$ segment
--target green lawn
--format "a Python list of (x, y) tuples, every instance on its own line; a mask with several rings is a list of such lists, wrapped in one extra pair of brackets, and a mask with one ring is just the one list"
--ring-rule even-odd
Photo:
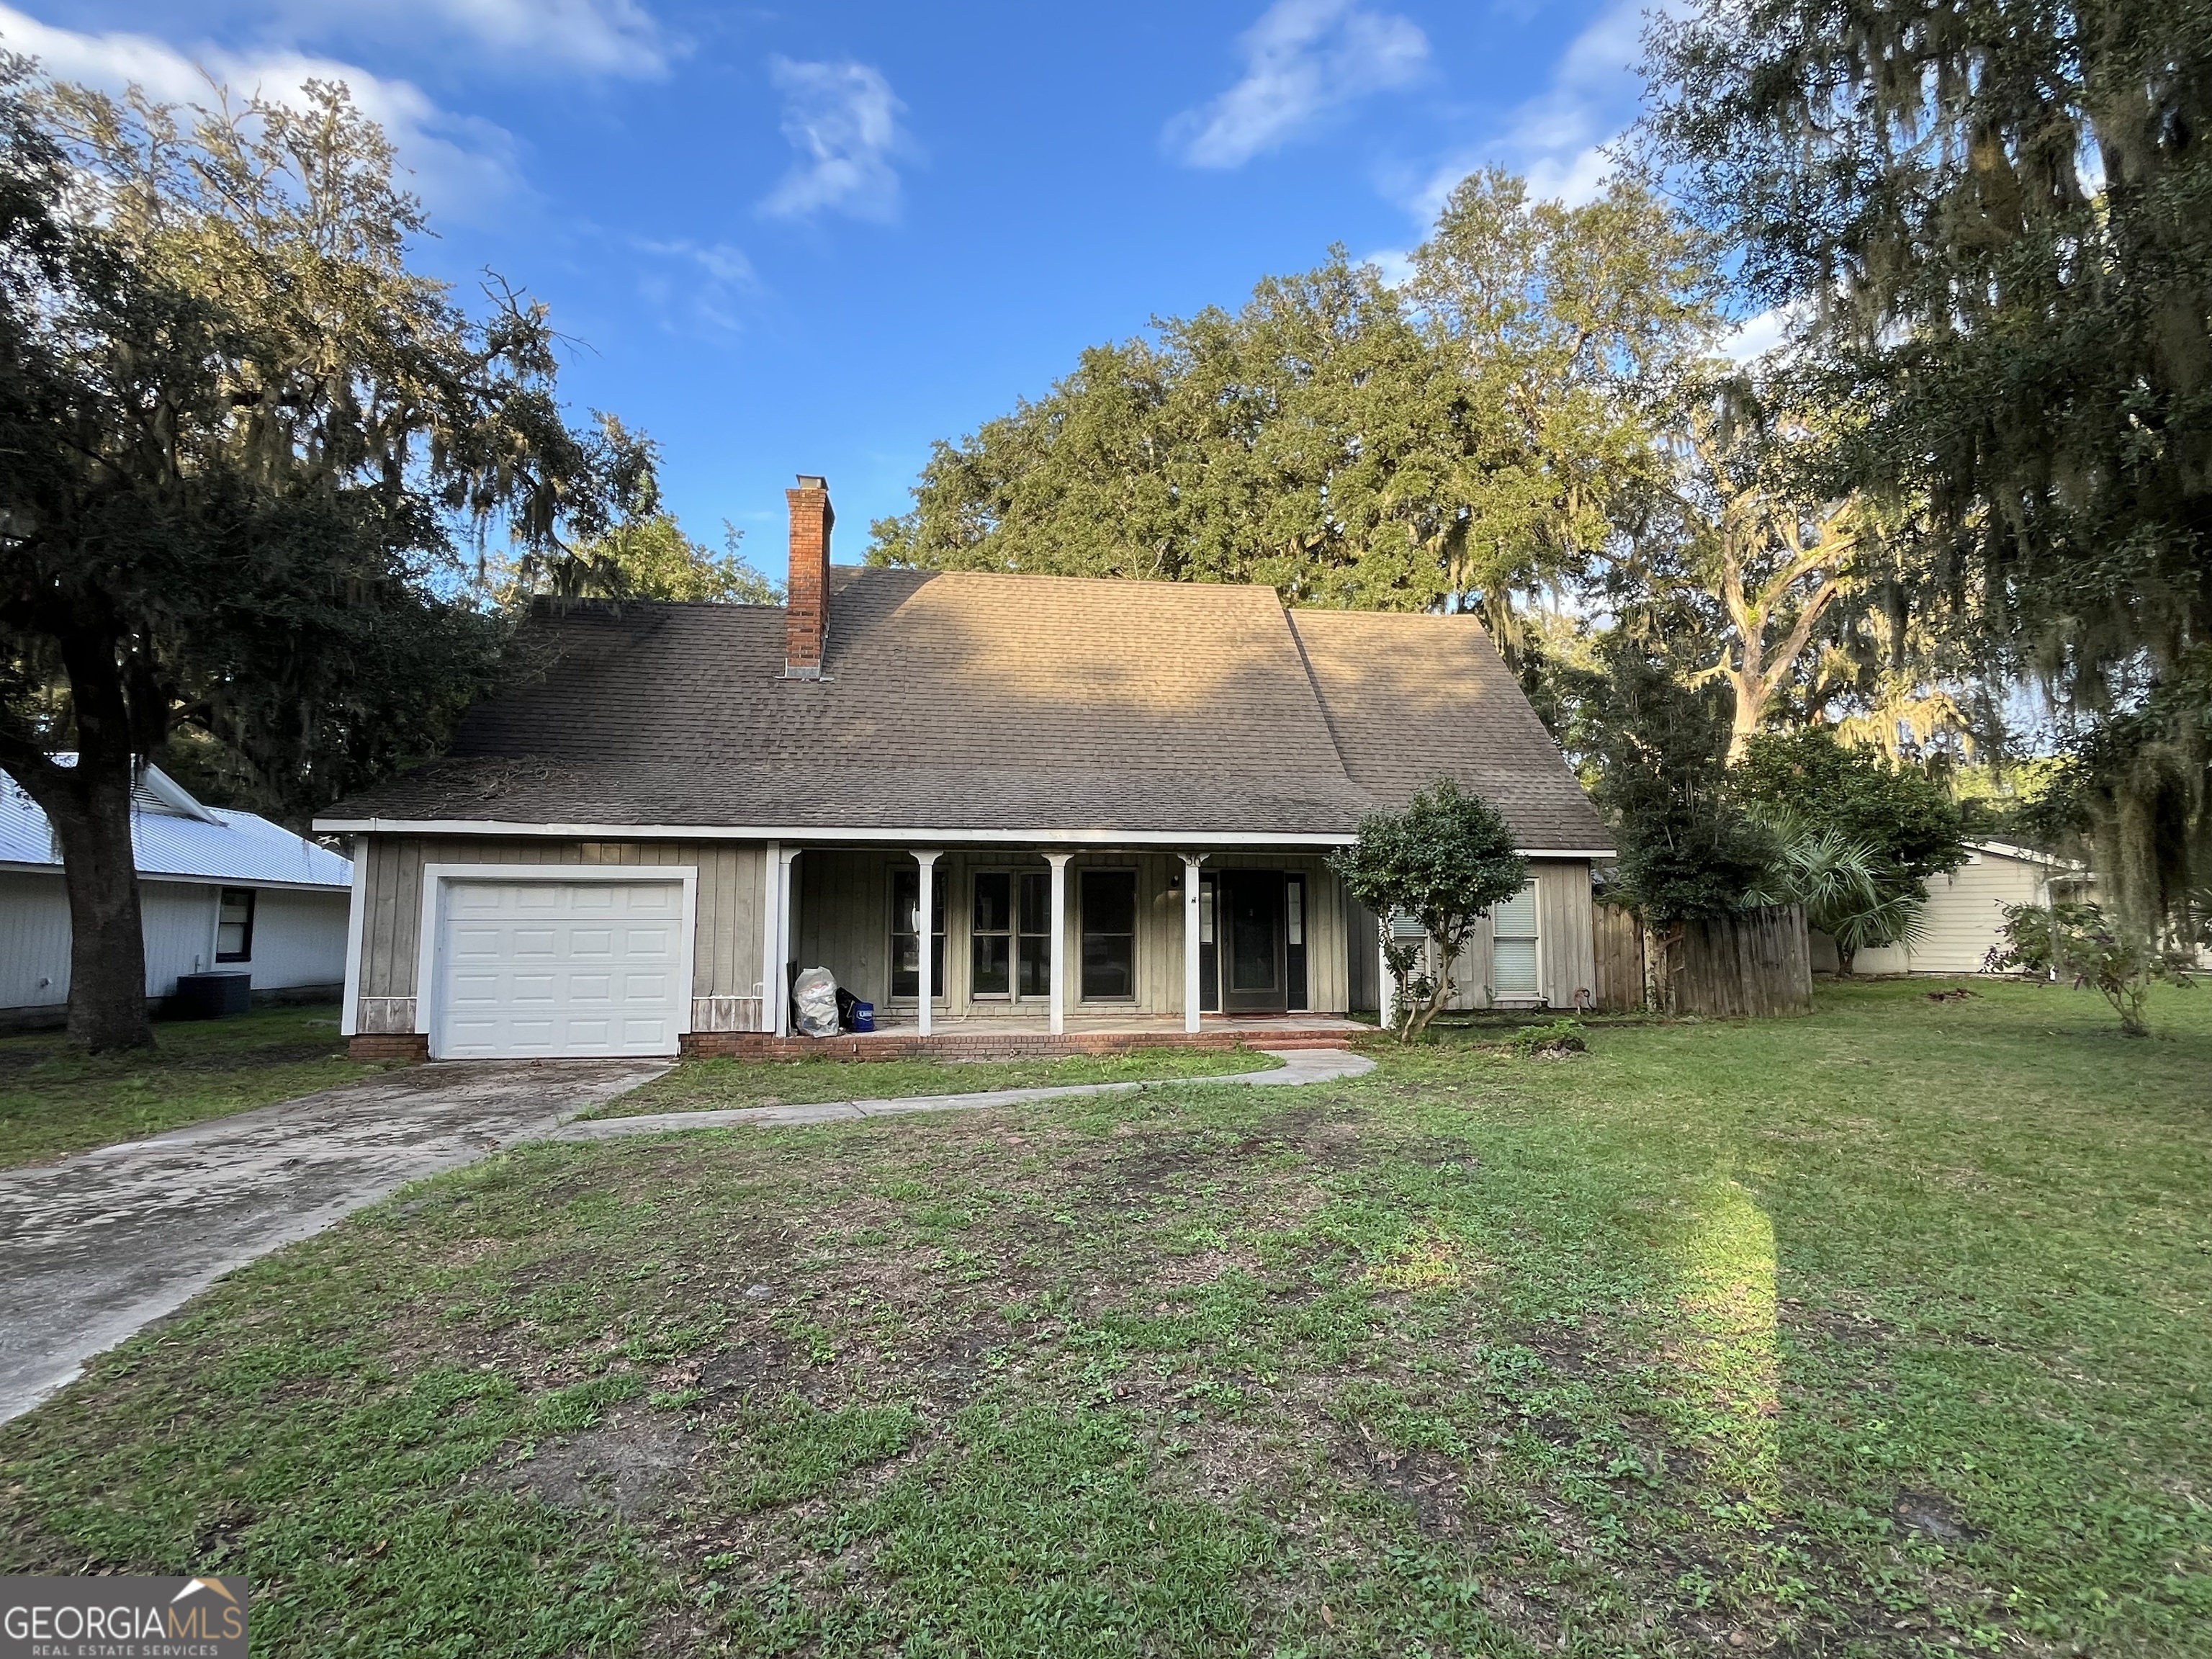
[(347, 1060), (338, 1032), (338, 1009), (331, 1005), (265, 1009), (226, 1020), (157, 1023), (157, 1048), (149, 1053), (88, 1058), (70, 1053), (59, 1030), (0, 1037), (0, 1169), (51, 1160), (75, 1151), (124, 1141), (331, 1087), (386, 1069)]
[(0, 1436), (0, 1571), (249, 1571), (258, 1654), (1521, 1655), (2212, 1653), (2212, 995), (2169, 992), (2154, 1006), (2162, 1039), (2128, 1042), (2090, 994), (1994, 984), (1957, 1003), (1897, 983), (1823, 990), (1812, 1019), (1600, 1030), (1586, 1055), (1538, 1060), (1464, 1042), (1389, 1058), (1370, 1079), (1297, 1091), (1191, 1085), (982, 1114), (523, 1148), (424, 1186), (240, 1274)]
[(584, 1115), (602, 1117), (750, 1108), (847, 1099), (883, 1099), (1041, 1086), (1170, 1079), (1273, 1069), (1280, 1060), (1252, 1051), (1158, 1048), (1131, 1054), (999, 1061), (951, 1062), (922, 1060), (857, 1062), (819, 1059), (764, 1063), (717, 1060), (683, 1063), (653, 1082)]

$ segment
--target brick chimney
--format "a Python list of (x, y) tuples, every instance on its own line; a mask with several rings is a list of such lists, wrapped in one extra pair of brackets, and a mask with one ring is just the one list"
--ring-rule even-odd
[(824, 477), (799, 474), (797, 487), (787, 491), (790, 524), (787, 618), (787, 677), (801, 678), (820, 678), (829, 624), (830, 541), (835, 517)]

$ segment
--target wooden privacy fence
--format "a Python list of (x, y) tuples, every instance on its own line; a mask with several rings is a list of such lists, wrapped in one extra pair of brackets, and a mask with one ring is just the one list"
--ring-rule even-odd
[(1614, 1012), (1644, 1006), (1652, 992), (1666, 1012), (1717, 1017), (1778, 1017), (1811, 1012), (1812, 975), (1809, 937), (1802, 906), (1773, 907), (1686, 925), (1668, 949), (1664, 972), (1649, 976), (1643, 932), (1631, 911), (1599, 902), (1594, 915), (1597, 1006)]
[(1594, 902), (1593, 933), (1595, 1006), (1604, 1012), (1625, 1012), (1644, 1007), (1646, 995), (1644, 959), (1642, 930), (1633, 912), (1617, 905)]
[(1802, 906), (1791, 905), (1763, 908), (1685, 925), (1680, 941), (1670, 952), (1669, 1012), (1723, 1017), (1771, 1017), (1810, 1013), (1812, 1007), (1812, 981), (1808, 933)]

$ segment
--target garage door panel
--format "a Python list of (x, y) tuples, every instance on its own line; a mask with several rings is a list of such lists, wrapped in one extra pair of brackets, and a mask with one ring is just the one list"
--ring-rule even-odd
[(564, 882), (453, 880), (447, 884), (440, 939), (442, 986), (433, 1024), (434, 1048), (441, 1057), (543, 1057), (674, 1053), (688, 1008), (682, 958), (684, 886), (678, 881)]

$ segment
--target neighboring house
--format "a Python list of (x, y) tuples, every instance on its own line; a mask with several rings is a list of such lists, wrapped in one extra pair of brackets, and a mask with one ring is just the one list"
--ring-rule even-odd
[(1285, 610), (1268, 587), (830, 567), (830, 501), (818, 478), (789, 492), (793, 551), (787, 607), (650, 604), (543, 606), (530, 624), (544, 665), (535, 680), (471, 710), (447, 758), (329, 809), (316, 827), (352, 835), (358, 871), (344, 1024), (360, 1052), (459, 1056), (780, 1052), (792, 971), (820, 965), (876, 1009), (879, 1028), (922, 1036), (1016, 1033), (1043, 1048), (1103, 1033), (1200, 1032), (1254, 1019), (1326, 1026), (1376, 999), (1378, 938), (1325, 864), (1370, 811), (1402, 806), (1422, 784), (1449, 773), (1503, 810), (1531, 860), (1532, 884), (1495, 956), (1488, 929), (1476, 943), (1477, 981), (1523, 1003), (1569, 1006), (1592, 985), (1590, 860), (1611, 854), (1601, 823), (1474, 618)]
[[(156, 767), (146, 766), (133, 793), (133, 836), (138, 875), (149, 998), (173, 994), (179, 975), (206, 971), (247, 972), (255, 993), (327, 987), (334, 994), (342, 983), (351, 866), (346, 860), (252, 813), (204, 806)], [(0, 776), (0, 1018), (15, 1026), (42, 1023), (40, 1011), (64, 1011), (70, 991), (71, 923), (61, 860), (45, 812), (10, 781)]]
[[(1929, 897), (1921, 938), (1912, 946), (1895, 945), (1857, 952), (1852, 964), (1854, 975), (1959, 974), (1979, 971), (1989, 951), (1998, 944), (2004, 908), (2084, 896), (2091, 879), (2082, 865), (2035, 850), (1998, 842), (1969, 842), (1966, 862), (1955, 871), (1928, 878)], [(1813, 936), (1814, 967), (1819, 972), (1835, 972), (1838, 963), (1832, 939), (1817, 931)]]

